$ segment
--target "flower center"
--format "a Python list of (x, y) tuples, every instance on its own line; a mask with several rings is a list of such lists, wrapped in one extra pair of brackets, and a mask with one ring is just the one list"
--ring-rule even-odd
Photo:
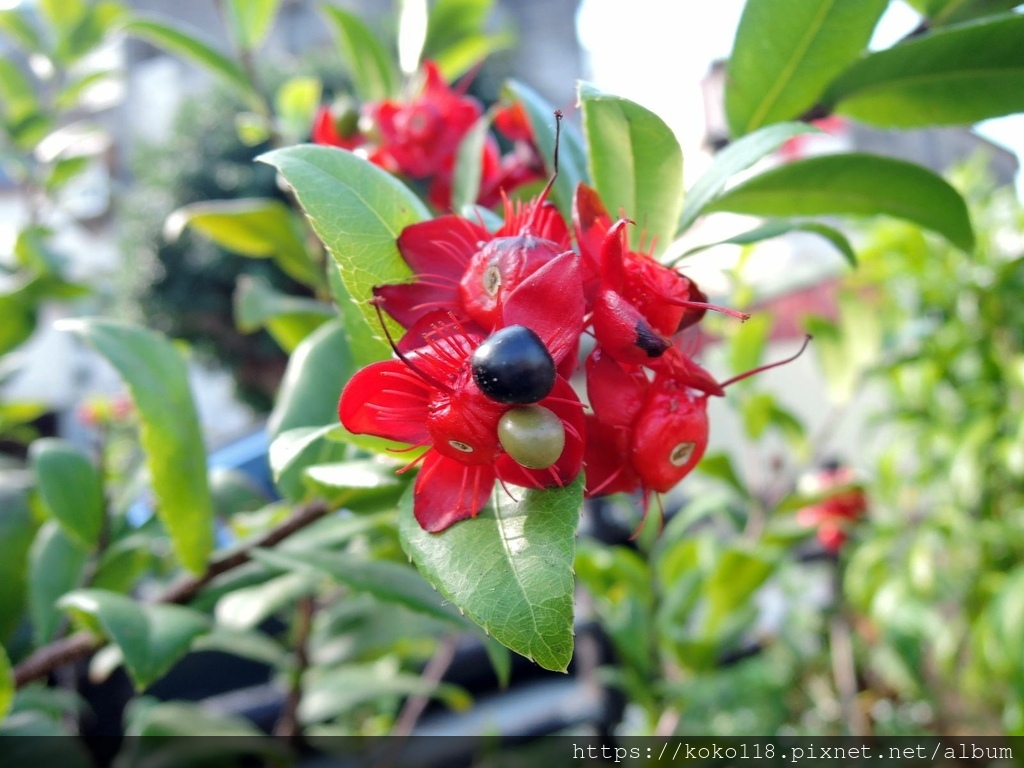
[(672, 449), (669, 458), (671, 464), (678, 467), (683, 465), (689, 460), (693, 453), (696, 446), (695, 442), (681, 442)]
[(488, 296), (495, 296), (502, 282), (500, 269), (495, 265), (491, 265), (485, 270), (482, 281), (484, 289)]

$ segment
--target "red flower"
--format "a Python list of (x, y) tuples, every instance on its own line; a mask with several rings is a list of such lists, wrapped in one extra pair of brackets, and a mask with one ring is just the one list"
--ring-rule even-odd
[(415, 274), (414, 282), (377, 287), (374, 294), (382, 299), (384, 309), (407, 330), (429, 313), (439, 310), (450, 312), (462, 321), (488, 331), (497, 327), (501, 302), (523, 281), (557, 256), (571, 250), (569, 231), (556, 208), (542, 196), (527, 204), (505, 202), (505, 224), (492, 234), (480, 224), (455, 215), (448, 215), (405, 227), (398, 239), (398, 249)]
[(479, 101), (445, 84), (436, 63), (428, 61), (423, 63), (424, 81), (421, 91), (414, 99), (405, 103), (387, 100), (367, 105), (366, 112), (379, 134), (379, 148), (383, 156), (390, 159), (399, 172), (418, 179), (451, 172), (459, 145), (466, 133), (483, 113)]
[[(597, 348), (587, 359), (587, 388), (593, 414), (588, 422), (588, 441), (586, 459), (588, 495), (642, 490), (645, 498), (653, 491), (664, 493), (680, 482), (698, 463), (706, 448), (709, 431), (706, 409), (708, 395), (699, 395), (667, 370), (658, 373), (650, 381), (639, 366), (623, 365)], [(605, 438), (595, 442), (595, 434)]]
[(672, 336), (699, 321), (707, 309), (714, 309), (745, 320), (747, 315), (706, 303), (706, 297), (694, 283), (676, 271), (661, 264), (649, 255), (628, 250), (623, 240), (629, 220), (621, 218), (613, 224), (596, 192), (584, 185), (579, 185), (574, 202), (574, 223), (582, 257), (591, 276), (588, 294), (593, 296), (593, 320), (595, 337), (611, 356), (623, 363), (650, 365), (672, 347)]
[(311, 137), (314, 143), (352, 150), (365, 142), (365, 138), (358, 129), (358, 112), (348, 106), (343, 106), (337, 115), (336, 110), (326, 105), (322, 105), (317, 112), (313, 123)]
[(851, 467), (833, 466), (820, 471), (802, 483), (802, 491), (812, 494), (827, 494), (830, 489), (835, 489), (835, 493), (828, 496), (818, 503), (802, 508), (797, 512), (796, 519), (803, 526), (817, 528), (817, 539), (828, 552), (837, 553), (846, 541), (848, 528), (867, 513), (867, 499), (862, 487), (856, 484), (855, 476)]
[[(558, 377), (551, 392), (536, 404), (554, 414), (564, 427), (565, 444), (555, 463), (542, 469), (531, 469), (517, 462), (500, 445), (498, 423), (514, 407), (491, 399), (481, 392), (472, 376), (471, 357), (484, 338), (453, 320), (422, 335), (422, 345), (408, 352), (398, 352), (400, 359), (378, 362), (358, 372), (346, 386), (339, 401), (339, 417), (350, 432), (370, 434), (430, 449), (418, 461), (424, 462), (414, 488), (414, 514), (425, 530), (437, 532), (460, 520), (475, 516), (488, 500), (495, 479), (524, 487), (545, 487), (569, 483), (582, 468), (584, 422), (581, 404), (566, 379)], [(566, 253), (551, 261), (511, 292), (502, 306), (502, 327), (522, 325), (535, 331), (557, 364), (574, 352), (583, 324), (583, 302), (575, 254)]]

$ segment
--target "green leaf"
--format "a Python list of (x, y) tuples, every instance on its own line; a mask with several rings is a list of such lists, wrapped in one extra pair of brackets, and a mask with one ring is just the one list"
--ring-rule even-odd
[[(570, 220), (575, 190), (579, 183), (588, 183), (587, 160), (581, 137), (571, 124), (563, 121), (559, 147), (559, 173), (552, 190), (552, 198), (566, 219)], [(524, 109), (540, 155), (548, 172), (552, 172), (555, 147), (555, 108), (527, 86), (511, 79), (506, 85), (508, 99), (518, 102)]]
[(573, 646), (573, 563), (575, 555), (575, 534), (581, 508), (583, 477), (564, 489), (522, 490), (518, 501), (496, 491), (491, 504), (475, 518), (460, 522), (436, 535), (423, 530), (413, 515), (411, 490), (400, 503), (399, 530), (403, 548), (431, 584), (495, 639), (547, 669), (564, 672), (571, 658)]
[(8, 293), (0, 294), (0, 314), (3, 318), (3, 323), (0, 323), (0, 355), (6, 354), (26, 341), (34, 332), (37, 321), (37, 310), (36, 303), (23, 287)]
[(304, 141), (309, 135), (313, 119), (321, 99), (322, 91), (321, 81), (314, 77), (292, 77), (279, 87), (274, 98), (275, 113), (284, 133), (295, 142)]
[(3, 720), (10, 708), (15, 696), (15, 684), (13, 670), (5, 649), (0, 644), (0, 721)]
[(233, 37), (240, 47), (247, 50), (252, 50), (260, 46), (270, 30), (271, 26), (281, 0), (227, 0), (227, 9)]
[(373, 560), (345, 553), (308, 551), (294, 552), (279, 552), (257, 549), (252, 552), (253, 558), (274, 569), (298, 572), (315, 572), (323, 574), (355, 591), (367, 592), (383, 602), (397, 604), (416, 612), (465, 628), (469, 623), (453, 608), (411, 567), (380, 560)]
[(366, 505), (385, 505), (396, 500), (406, 483), (396, 472), (396, 467), (377, 460), (348, 460), (307, 466), (304, 471), (305, 482), (313, 495), (326, 498), (332, 506), (354, 509)]
[(735, 375), (739, 375), (754, 369), (760, 365), (764, 348), (766, 344), (774, 322), (774, 317), (768, 313), (756, 313), (748, 320), (736, 328), (732, 335), (729, 346), (729, 361), (731, 372)]
[(0, 10), (0, 32), (16, 43), (27, 52), (46, 53), (46, 48), (35, 26), (25, 12), (24, 5), (11, 9)]
[(371, 329), (380, 327), (376, 313), (366, 301), (371, 298), (373, 286), (402, 281), (412, 273), (397, 248), (397, 238), (405, 227), (429, 217), (429, 211), (417, 196), (392, 175), (353, 154), (336, 148), (305, 145), (276, 150), (257, 158), (275, 167), (293, 188), (315, 231), (339, 265), (347, 291), (358, 303)]
[(265, 327), (284, 350), (290, 353), (309, 335), (328, 320), (338, 315), (332, 306), (309, 298), (296, 296), (277, 291), (265, 279), (243, 274), (237, 280), (234, 298), (234, 313), (236, 326), (242, 333), (251, 333)]
[(933, 172), (909, 162), (865, 154), (838, 154), (810, 158), (780, 166), (732, 188), (707, 209), (765, 216), (787, 216), (840, 214), (871, 215), (884, 214), (908, 220), (940, 234), (968, 253), (973, 249), (974, 236), (965, 202), (953, 187)]
[(7, 58), (0, 58), (0, 101), (5, 119), (10, 122), (19, 122), (35, 112), (38, 107), (38, 101), (35, 88), (17, 65), (11, 60)]
[(866, 57), (852, 66), (828, 88), (825, 99), (839, 113), (872, 124), (889, 128), (911, 128), (935, 125), (969, 125), (981, 120), (1024, 111), (1024, 89), (1018, 86), (1024, 77), (1024, 15), (1010, 14), (1003, 17), (941, 29)]
[(178, 350), (163, 336), (142, 328), (103, 319), (62, 320), (58, 328), (72, 331), (95, 349), (111, 363), (127, 384), (141, 419), (141, 439), (156, 500), (156, 513), (170, 536), (173, 549), (181, 563), (193, 573), (202, 573), (213, 546), (213, 508), (207, 480), (206, 453), (189, 383), (187, 367)]
[(318, 674), (312, 674), (305, 682), (302, 700), (299, 709), (299, 719), (306, 724), (325, 721), (365, 703), (376, 701), (384, 697), (398, 699), (410, 696), (426, 696), (440, 700), (453, 710), (466, 710), (473, 701), (463, 689), (451, 684), (434, 682), (418, 675), (396, 671), (392, 665), (384, 663), (371, 665), (348, 665), (334, 668)]
[(492, 53), (513, 47), (516, 37), (510, 32), (500, 32), (496, 34), (474, 34), (463, 38), (438, 53), (433, 59), (437, 64), (443, 78), (450, 82), (477, 66)]
[(29, 605), (35, 641), (40, 646), (52, 640), (58, 626), (61, 616), (56, 607), (57, 600), (78, 586), (89, 557), (89, 550), (80, 543), (67, 535), (55, 521), (48, 521), (39, 529), (32, 547), (29, 560)]
[(756, 555), (736, 549), (730, 549), (722, 553), (708, 579), (706, 586), (706, 593), (711, 609), (705, 624), (708, 632), (714, 632), (728, 614), (742, 607), (764, 583), (774, 570), (774, 564)]
[(163, 604), (144, 604), (122, 595), (97, 589), (83, 589), (65, 595), (57, 604), (61, 609), (85, 615), (99, 623), (107, 637), (117, 645), (123, 655), (126, 667), (138, 690), (142, 690), (165, 674), (176, 661), (187, 652), (193, 640), (209, 628), (209, 618), (186, 607)]
[(313, 262), (303, 240), (296, 214), (279, 201), (262, 197), (219, 201), (209, 201), (187, 205), (174, 211), (166, 220), (164, 235), (170, 242), (178, 238), (185, 227), (191, 227), (225, 249), (247, 256), (259, 258), (273, 257), (283, 271), (298, 281), (313, 287), (321, 286), (324, 281), (320, 267)]
[(461, 40), (483, 31), (494, 0), (435, 0), (430, 6), (428, 15), (426, 35), (422, 48), (422, 60), (435, 60), (446, 49), (456, 44)]
[(198, 65), (230, 86), (252, 106), (259, 109), (260, 99), (241, 66), (219, 52), (196, 36), (192, 31), (168, 23), (155, 17), (135, 16), (122, 26), (125, 31), (171, 53), (182, 57)]
[(0, 481), (0, 641), (5, 641), (21, 622), (25, 605), (29, 554), (38, 526), (30, 507), (27, 490), (3, 477)]
[(44, 438), (33, 443), (30, 449), (30, 456), (37, 479), (37, 487), (47, 511), (52, 515), (65, 531), (88, 549), (95, 547), (101, 532), (105, 516), (105, 503), (100, 475), (88, 457), (68, 441), (55, 438)]
[(745, 170), (778, 149), (791, 138), (802, 134), (820, 132), (817, 128), (805, 123), (787, 122), (763, 127), (731, 143), (715, 156), (711, 166), (687, 193), (678, 227), (679, 233), (689, 229), (708, 204), (716, 199), (731, 177)]
[(335, 28), (341, 54), (358, 96), (364, 101), (385, 99), (397, 93), (400, 79), (389, 54), (377, 37), (356, 15), (333, 5), (322, 5), (321, 9)]
[(696, 467), (697, 471), (720, 480), (736, 491), (743, 498), (749, 498), (750, 494), (744, 483), (736, 472), (729, 455), (724, 453), (715, 453), (703, 457)]
[(346, 447), (342, 444), (328, 439), (328, 434), (334, 430), (333, 424), (322, 427), (302, 427), (286, 430), (277, 434), (270, 445), (269, 460), (275, 484), (284, 497), (294, 501), (300, 501), (307, 496), (303, 473), (308, 466), (345, 458)]
[(749, 245), (794, 232), (806, 232), (820, 235), (831, 243), (843, 256), (851, 266), (856, 266), (856, 255), (846, 236), (837, 229), (817, 222), (805, 221), (774, 220), (732, 237), (720, 241), (691, 248), (680, 256), (677, 261), (702, 251), (722, 245)]
[(475, 204), (479, 195), (483, 168), (483, 152), (489, 133), (492, 114), (486, 112), (466, 133), (459, 146), (452, 183), (452, 208), (459, 211), (463, 206)]
[(932, 26), (954, 23), (965, 21), (978, 17), (997, 14), (1009, 11), (1021, 5), (1021, 0), (925, 0), (914, 5), (927, 16)]
[(345, 286), (340, 266), (333, 261), (326, 266), (330, 289), (341, 314), (347, 340), (354, 363), (355, 369), (359, 369), (373, 362), (389, 358), (392, 353), (390, 346), (386, 340), (375, 335), (363, 310), (361, 304), (353, 299)]
[(216, 514), (223, 519), (228, 519), (239, 513), (255, 511), (265, 506), (269, 500), (266, 494), (245, 471), (229, 467), (216, 467), (209, 472), (209, 481)]
[(855, 2), (840, 0), (747, 0), (729, 61), (725, 93), (725, 108), (732, 135), (741, 136), (768, 124), (796, 118), (813, 106), (831, 80), (856, 60), (866, 47), (878, 20), (888, 4), (888, 0), (862, 0)]
[(343, 326), (336, 319), (324, 324), (298, 345), (289, 360), (275, 406), (268, 420), (268, 430), (273, 438), (286, 431), (300, 427), (319, 427), (338, 422), (337, 407), (342, 388), (355, 371)]
[(248, 630), (254, 628), (265, 619), (282, 610), (293, 607), (297, 600), (316, 593), (318, 579), (307, 573), (289, 573), (249, 587), (237, 588), (227, 594), (217, 602), (215, 613), (218, 625), (234, 630)]
[(579, 85), (579, 99), (588, 151), (590, 174), (596, 189), (608, 209), (616, 213), (622, 211), (639, 225), (630, 230), (631, 247), (638, 250), (642, 238), (662, 252), (674, 239), (683, 204), (683, 155), (675, 134), (658, 116), (632, 101), (604, 93), (586, 82)]

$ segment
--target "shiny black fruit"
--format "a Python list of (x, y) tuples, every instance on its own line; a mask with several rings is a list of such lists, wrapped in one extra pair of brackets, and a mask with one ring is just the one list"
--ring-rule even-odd
[(549, 352), (540, 339), (533, 331), (523, 326), (513, 325), (496, 331), (481, 344), (474, 353), (471, 362), (473, 378), (481, 392), (495, 401), (512, 404), (530, 404), (538, 402), (550, 393), (554, 385), (556, 377), (555, 363)]

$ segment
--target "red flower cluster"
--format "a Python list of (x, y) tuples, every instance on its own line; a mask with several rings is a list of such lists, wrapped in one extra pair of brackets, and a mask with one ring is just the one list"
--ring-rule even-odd
[[(346, 386), (339, 405), (341, 422), (353, 433), (368, 433), (428, 448), (414, 490), (414, 512), (424, 529), (438, 531), (482, 509), (495, 480), (527, 487), (562, 486), (585, 468), (587, 495), (641, 491), (646, 502), (652, 492), (667, 492), (693, 469), (705, 451), (708, 436), (707, 397), (724, 394), (725, 386), (756, 371), (720, 383), (683, 351), (679, 335), (711, 308), (744, 318), (742, 314), (710, 305), (692, 280), (623, 244), (628, 220), (612, 221), (595, 191), (581, 184), (575, 195), (572, 232), (546, 196), (548, 189), (527, 205), (506, 202), (504, 224), (492, 234), (480, 224), (452, 214), (409, 226), (399, 235), (398, 248), (416, 276), (410, 282), (376, 287), (374, 302), (407, 330), (395, 347), (398, 359), (378, 363), (358, 373)], [(578, 370), (583, 335), (593, 343), (582, 366), (590, 408), (588, 413), (568, 381)]]
[[(466, 135), (484, 112), (478, 101), (444, 82), (436, 65), (428, 61), (423, 64), (423, 84), (417, 95), (406, 101), (382, 100), (365, 104), (359, 112), (346, 105), (339, 108), (321, 106), (314, 120), (312, 140), (316, 143), (364, 152), (370, 161), (393, 173), (423, 182), (427, 185), (429, 201), (441, 211), (451, 208), (452, 181), (458, 149)], [(543, 178), (543, 165), (537, 152), (526, 117), (517, 105), (498, 111), (494, 122), (499, 131), (514, 143), (512, 151), (502, 157), (495, 137), (488, 136), (482, 151), (482, 170), (478, 202), (488, 208), (500, 203), (503, 195), (526, 183)]]
[(843, 466), (827, 467), (813, 476), (802, 486), (806, 493), (825, 494), (832, 488), (836, 492), (816, 504), (802, 508), (797, 512), (796, 521), (805, 527), (816, 528), (817, 539), (828, 552), (837, 553), (846, 541), (849, 527), (867, 513), (867, 499), (863, 489), (856, 484), (853, 469)]

